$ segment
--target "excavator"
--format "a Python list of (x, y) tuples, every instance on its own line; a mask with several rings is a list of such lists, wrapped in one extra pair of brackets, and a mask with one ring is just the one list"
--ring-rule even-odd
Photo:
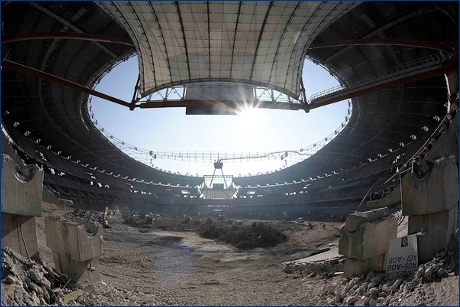
[(109, 209), (107, 205), (104, 212), (101, 216), (100, 216), (98, 221), (103, 227), (104, 228), (110, 228), (108, 221), (108, 219)]

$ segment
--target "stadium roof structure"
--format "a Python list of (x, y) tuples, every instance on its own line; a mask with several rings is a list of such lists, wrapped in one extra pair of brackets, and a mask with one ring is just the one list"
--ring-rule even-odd
[(276, 89), (296, 98), (300, 97), (302, 64), (311, 41), (321, 29), (327, 27), (334, 20), (351, 10), (358, 3), (348, 2), (262, 2), (162, 2), (158, 3), (144, 2), (101, 2), (100, 6), (121, 26), (128, 32), (135, 45), (139, 56), (140, 80), (140, 91), (143, 96), (161, 89), (180, 84), (211, 81), (252, 83)]
[[(177, 187), (182, 190), (200, 185), (202, 178), (167, 173), (147, 166), (129, 157), (108, 141), (91, 121), (87, 103), (90, 94), (130, 108), (165, 107), (172, 106), (203, 107), (226, 103), (216, 97), (184, 100), (176, 104), (166, 101), (146, 101), (142, 99), (156, 91), (178, 85), (188, 86), (222, 84), (261, 86), (286, 94), (298, 102), (287, 104), (288, 108), (308, 110), (350, 98), (353, 110), (347, 125), (334, 139), (309, 159), (274, 173), (233, 179), (238, 186), (269, 186), (289, 183), (305, 185), (306, 181), (333, 177), (335, 181), (364, 178), (371, 174), (387, 174), (410, 159), (425, 144), (446, 114), (449, 102), (458, 92), (458, 2), (318, 2), (314, 1), (228, 2), (2, 2), (2, 128), (22, 156), (45, 167), (45, 183), (69, 196), (76, 197), (89, 190), (95, 198), (113, 193), (87, 187), (96, 180), (102, 186), (117, 187), (129, 196), (135, 191), (149, 190), (142, 185), (155, 185), (155, 196)], [(114, 66), (134, 55), (139, 57), (139, 81), (132, 101), (124, 101), (93, 89)], [(302, 78), (303, 63), (307, 58), (328, 70), (341, 84), (337, 89), (307, 97), (303, 91)], [(271, 104), (270, 108), (283, 108), (287, 105)]]

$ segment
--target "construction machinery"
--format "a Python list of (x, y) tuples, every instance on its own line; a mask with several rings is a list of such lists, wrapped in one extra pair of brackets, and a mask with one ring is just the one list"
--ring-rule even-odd
[(108, 221), (109, 209), (107, 205), (105, 209), (105, 210), (99, 218), (98, 221), (103, 227), (104, 228), (110, 228)]

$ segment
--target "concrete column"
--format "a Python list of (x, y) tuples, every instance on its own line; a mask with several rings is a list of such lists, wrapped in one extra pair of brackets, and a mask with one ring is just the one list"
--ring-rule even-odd
[(1, 181), (2, 195), (2, 246), (7, 246), (23, 256), (39, 259), (39, 251), (36, 231), (35, 216), (41, 216), (41, 207), (43, 176), (43, 170), (39, 169), (36, 165), (25, 165), (15, 164), (13, 160), (7, 155), (3, 154), (2, 175)]
[(452, 236), (457, 228), (458, 216), (458, 207), (454, 207), (447, 211), (436, 213), (421, 215), (415, 215), (409, 216), (408, 223), (408, 234), (419, 234), (417, 237), (417, 244), (419, 263), (426, 263), (433, 259), (436, 253), (441, 252), (446, 248), (452, 238)]
[(10, 247), (10, 248), (24, 257), (29, 257), (38, 260), (39, 258), (39, 250), (36, 229), (36, 220), (35, 216), (31, 216), (17, 215), (5, 213), (2, 212), (2, 247)]
[(372, 270), (376, 271), (385, 270), (386, 260), (388, 255), (389, 241), (397, 236), (397, 225), (396, 218), (390, 214), (389, 208), (381, 208), (364, 212), (356, 212), (347, 217), (345, 223), (340, 229), (341, 236), (339, 242), (339, 254), (345, 256), (344, 277), (350, 277), (357, 276)]
[(444, 250), (448, 244), (458, 226), (458, 170), (455, 156), (451, 156), (436, 160), (434, 163), (423, 163), (414, 167), (414, 171), (406, 174), (402, 179), (403, 198), (402, 205), (402, 214), (409, 216), (408, 234), (418, 234), (417, 245), (420, 263), (424, 263), (429, 261), (433, 258), (435, 254)]
[(103, 229), (101, 225), (84, 221), (81, 223), (76, 222), (56, 216), (49, 216), (45, 218), (46, 245), (53, 251), (53, 259), (55, 263), (56, 270), (68, 275), (73, 280), (78, 283), (86, 281), (92, 283), (100, 281), (100, 272), (98, 262), (99, 257), (103, 254), (102, 241), (103, 243), (102, 235)]

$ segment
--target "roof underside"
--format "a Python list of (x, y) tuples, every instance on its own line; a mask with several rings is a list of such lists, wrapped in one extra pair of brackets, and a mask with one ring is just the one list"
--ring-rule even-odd
[(318, 34), (335, 20), (359, 4), (350, 2), (180, 2), (101, 2), (97, 4), (111, 15), (127, 32), (134, 43), (139, 57), (140, 91), (143, 96), (174, 85), (211, 81), (235, 82), (259, 85), (278, 90), (297, 99), (300, 93), (302, 68), (307, 49)]

